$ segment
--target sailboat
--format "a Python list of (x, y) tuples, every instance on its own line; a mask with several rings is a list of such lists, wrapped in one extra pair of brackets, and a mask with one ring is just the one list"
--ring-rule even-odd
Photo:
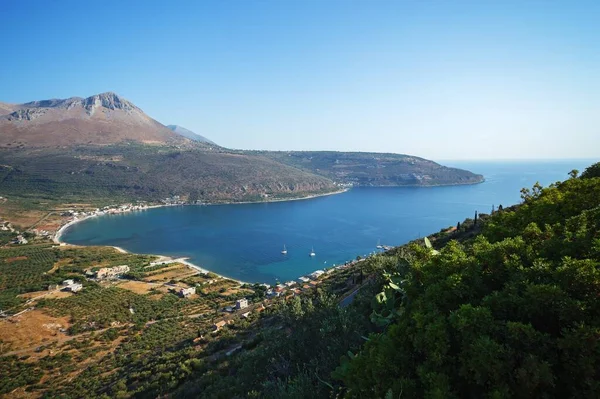
[(285, 245), (284, 243), (283, 250), (282, 249), (281, 254), (285, 254), (283, 255), (287, 254), (287, 250)]
[(380, 241), (379, 239), (376, 247), (376, 248), (380, 249), (383, 248), (383, 247), (380, 242)]
[(317, 254), (314, 252), (314, 247), (312, 247), (309, 256), (313, 257)]

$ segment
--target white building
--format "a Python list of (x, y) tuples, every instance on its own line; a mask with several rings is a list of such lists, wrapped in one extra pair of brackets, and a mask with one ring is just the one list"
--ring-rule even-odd
[(243, 298), (236, 301), (236, 309), (243, 309), (247, 307), (248, 307), (248, 302), (246, 298)]
[(309, 275), (311, 279), (312, 278), (314, 280), (318, 279), (324, 272), (323, 270), (317, 270)]
[(62, 284), (64, 285), (62, 286), (69, 286), (74, 284), (74, 280), (72, 279), (66, 279), (68, 280), (64, 280)]
[(72, 284), (71, 284), (66, 287), (65, 286), (65, 291), (69, 291), (74, 293), (79, 291), (82, 290), (83, 286), (81, 283), (74, 283)]
[(28, 240), (23, 237), (22, 235), (18, 235), (16, 239), (15, 238), (15, 243), (23, 245), (28, 243)]
[(191, 287), (189, 288), (183, 288), (179, 291), (179, 295), (184, 298), (194, 294), (196, 293), (196, 289), (195, 287)]

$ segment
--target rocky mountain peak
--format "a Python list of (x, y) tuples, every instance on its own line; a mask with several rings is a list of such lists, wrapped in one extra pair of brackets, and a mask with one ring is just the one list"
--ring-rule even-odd
[(12, 105), (3, 105), (0, 109), (0, 148), (3, 143), (13, 145), (19, 143), (33, 147), (42, 147), (52, 145), (98, 144), (103, 145), (131, 141), (156, 144), (173, 143), (185, 143), (189, 140), (174, 133), (147, 115), (139, 108), (126, 99), (112, 92), (105, 92), (85, 98), (75, 97), (64, 99), (51, 99)]
[(89, 112), (94, 112), (98, 107), (102, 107), (113, 110), (117, 110), (130, 111), (138, 109), (134, 104), (116, 94), (112, 92), (103, 93), (91, 96), (83, 100), (83, 107)]

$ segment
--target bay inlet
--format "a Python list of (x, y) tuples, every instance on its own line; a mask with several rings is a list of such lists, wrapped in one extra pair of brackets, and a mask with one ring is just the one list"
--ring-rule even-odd
[[(70, 244), (118, 246), (134, 253), (157, 254), (175, 257), (187, 257), (194, 265), (237, 280), (270, 283), (290, 280), (319, 269), (330, 267), (375, 252), (378, 244), (394, 246), (454, 225), (475, 213), (489, 213), (493, 206), (508, 206), (519, 202), (521, 187), (530, 187), (537, 181), (544, 185), (565, 179), (572, 168), (583, 170), (592, 161), (568, 161), (522, 162), (463, 162), (452, 165), (484, 174), (486, 181), (476, 185), (429, 187), (359, 187), (340, 194), (297, 201), (209, 206), (185, 206), (153, 208), (145, 211), (94, 217), (69, 226), (62, 231), (61, 240)], [(288, 254), (281, 254), (284, 244)], [(314, 247), (315, 256), (308, 256)]]

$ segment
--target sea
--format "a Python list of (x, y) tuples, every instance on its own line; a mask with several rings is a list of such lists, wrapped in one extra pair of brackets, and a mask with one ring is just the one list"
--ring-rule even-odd
[[(194, 206), (172, 206), (114, 215), (107, 215), (88, 219), (67, 228), (61, 237), (64, 242), (80, 245), (101, 245), (118, 246), (135, 253), (188, 257), (190, 262), (221, 275), (247, 282), (273, 283), (294, 280), (301, 276), (377, 252), (377, 245), (396, 246), (455, 225), (478, 212), (487, 213), (500, 205), (507, 206), (520, 203), (520, 188), (529, 188), (537, 182), (545, 186), (568, 178), (568, 172), (575, 168), (581, 171), (598, 160), (553, 160), (549, 161), (499, 161), (489, 162), (445, 161), (443, 165), (462, 168), (484, 175), (485, 181), (481, 184), (433, 187), (356, 187), (343, 193), (303, 200), (265, 203)], [(288, 254), (280, 253), (285, 245)], [(312, 250), (316, 256), (309, 256)]]

